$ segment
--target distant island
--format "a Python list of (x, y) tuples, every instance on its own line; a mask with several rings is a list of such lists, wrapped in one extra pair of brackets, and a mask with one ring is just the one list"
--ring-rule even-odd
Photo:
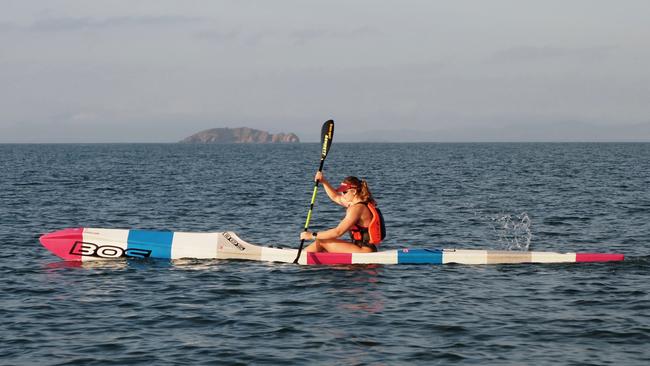
[(180, 141), (180, 143), (200, 143), (204, 144), (223, 143), (300, 143), (298, 136), (292, 133), (284, 134), (286, 133), (272, 134), (268, 132), (245, 127), (238, 128), (217, 128), (205, 130), (192, 135)]

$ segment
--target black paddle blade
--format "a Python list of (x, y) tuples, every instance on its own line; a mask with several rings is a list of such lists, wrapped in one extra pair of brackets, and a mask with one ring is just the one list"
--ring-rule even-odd
[(322, 143), (321, 159), (325, 159), (329, 151), (332, 142), (334, 130), (334, 120), (327, 120), (323, 125), (321, 132), (321, 145)]

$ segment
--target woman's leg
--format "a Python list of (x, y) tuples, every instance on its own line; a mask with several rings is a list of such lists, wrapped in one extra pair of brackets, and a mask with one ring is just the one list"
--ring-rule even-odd
[(327, 239), (323, 240), (319, 239), (310, 245), (305, 249), (308, 252), (321, 252), (344, 253), (369, 253), (374, 251), (368, 247), (360, 247), (357, 245), (350, 242), (339, 239)]

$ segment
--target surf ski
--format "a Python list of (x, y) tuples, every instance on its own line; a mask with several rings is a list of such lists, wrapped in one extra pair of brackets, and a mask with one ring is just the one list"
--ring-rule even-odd
[[(203, 233), (92, 228), (72, 228), (53, 232), (41, 236), (40, 241), (45, 248), (66, 261), (83, 261), (112, 260), (124, 258), (142, 258), (177, 259), (185, 258), (208, 259), (231, 259), (288, 263), (293, 263), (299, 250), (260, 246), (246, 242), (232, 231)], [(310, 253), (302, 252), (297, 263), (302, 265), (371, 264), (494, 264), (603, 262), (624, 260), (624, 254), (592, 253), (566, 253), (523, 251), (506, 251), (459, 249), (409, 249), (405, 248), (368, 253)]]

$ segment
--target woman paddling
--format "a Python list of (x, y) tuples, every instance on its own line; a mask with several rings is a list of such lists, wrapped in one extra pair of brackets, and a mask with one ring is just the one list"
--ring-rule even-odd
[[(337, 227), (319, 232), (302, 232), (300, 238), (304, 240), (316, 240), (304, 250), (308, 252), (362, 253), (377, 252), (377, 246), (385, 236), (384, 222), (380, 211), (376, 208), (376, 204), (365, 180), (361, 180), (352, 176), (345, 178), (338, 188), (334, 188), (325, 178), (321, 171), (315, 175), (315, 180), (322, 183), (329, 198), (336, 203), (346, 208), (346, 214)], [(351, 233), (351, 241), (338, 239), (347, 232)]]

